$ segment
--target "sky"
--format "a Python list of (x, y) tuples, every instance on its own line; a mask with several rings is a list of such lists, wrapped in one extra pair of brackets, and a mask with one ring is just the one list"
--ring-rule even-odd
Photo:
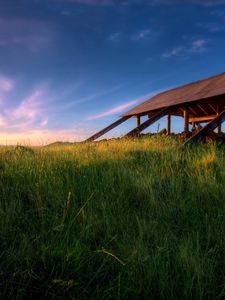
[[(126, 111), (159, 92), (193, 81), (225, 72), (225, 0), (24, 0), (0, 0), (0, 144), (5, 145), (15, 144), (42, 145), (57, 141), (81, 141), (116, 120)], [(110, 132), (107, 136), (121, 136), (136, 126), (136, 120), (132, 119)], [(182, 121), (175, 118), (172, 122), (172, 129), (176, 132), (182, 128)], [(149, 131), (164, 128), (164, 119), (148, 129)]]

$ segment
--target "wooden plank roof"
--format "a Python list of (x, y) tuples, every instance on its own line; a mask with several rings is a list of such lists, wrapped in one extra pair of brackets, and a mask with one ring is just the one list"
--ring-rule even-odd
[(161, 93), (154, 96), (146, 101), (123, 114), (123, 117), (127, 116), (131, 116), (145, 113), (164, 108), (170, 106), (174, 106), (187, 103), (206, 99), (211, 98), (218, 96), (225, 95), (225, 73), (223, 73), (218, 75), (198, 81), (179, 87)]

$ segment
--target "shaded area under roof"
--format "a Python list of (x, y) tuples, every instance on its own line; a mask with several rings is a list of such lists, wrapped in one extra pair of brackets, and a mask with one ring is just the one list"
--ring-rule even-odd
[(123, 114), (123, 117), (128, 116), (132, 116), (136, 115), (143, 114), (156, 110), (171, 106), (175, 106), (179, 104), (183, 104), (196, 101), (202, 100), (219, 96), (225, 95), (225, 73), (223, 73), (218, 75), (208, 78), (194, 82), (189, 84), (166, 91), (156, 95), (146, 101)]

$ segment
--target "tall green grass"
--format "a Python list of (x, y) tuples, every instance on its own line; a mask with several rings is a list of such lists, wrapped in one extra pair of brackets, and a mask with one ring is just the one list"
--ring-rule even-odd
[(225, 299), (225, 147), (221, 145), (196, 145), (184, 148), (176, 140), (165, 137), (152, 137), (133, 140), (119, 140), (67, 146), (56, 146), (33, 149), (18, 147), (0, 147), (0, 299), (176, 299)]

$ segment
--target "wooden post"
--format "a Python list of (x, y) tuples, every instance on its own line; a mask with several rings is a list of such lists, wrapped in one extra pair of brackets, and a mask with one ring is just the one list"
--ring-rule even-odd
[[(221, 133), (221, 124), (219, 124), (218, 128), (217, 126), (217, 132), (219, 136)], [(220, 107), (218, 103), (217, 108), (217, 117), (220, 113)]]
[(139, 116), (135, 117), (137, 118), (137, 127), (141, 125), (141, 117)]
[(136, 137), (144, 130), (156, 122), (161, 118), (167, 115), (171, 108), (169, 107), (167, 107), (163, 109), (152, 115), (149, 119), (144, 122), (139, 126), (135, 128), (126, 134), (125, 137)]
[(172, 114), (168, 113), (167, 118), (167, 135), (170, 135), (171, 133), (171, 115)]
[(184, 108), (184, 132), (187, 133), (189, 132), (189, 113), (188, 108), (186, 105)]

